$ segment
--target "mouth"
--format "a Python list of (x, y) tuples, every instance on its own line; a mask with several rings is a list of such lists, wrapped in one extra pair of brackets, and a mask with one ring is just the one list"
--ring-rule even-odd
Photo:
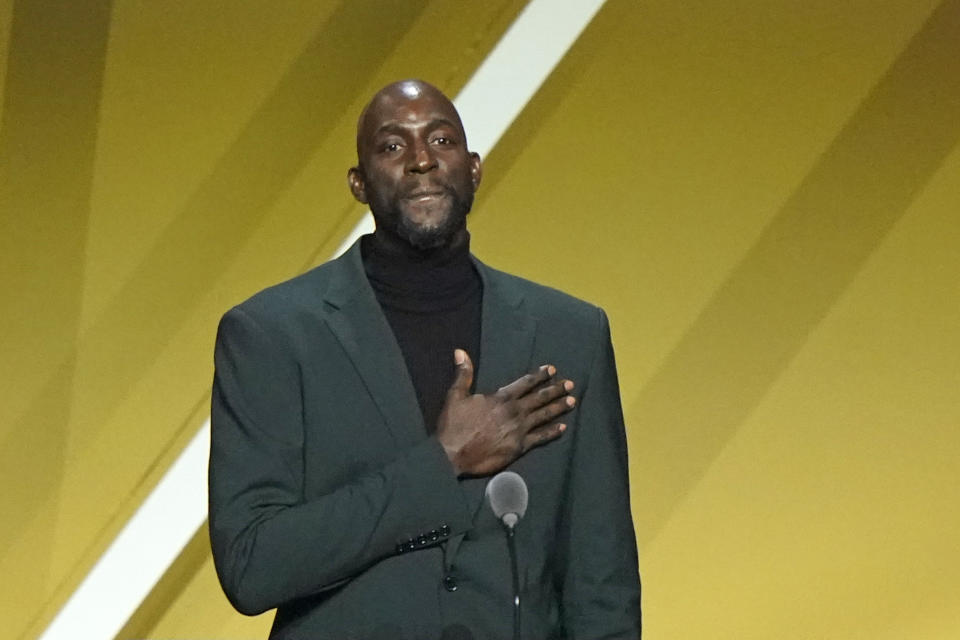
[(410, 200), (425, 200), (438, 198), (447, 195), (447, 190), (443, 186), (435, 185), (419, 185), (421, 186), (416, 186), (405, 195), (403, 199)]
[(447, 194), (444, 190), (419, 190), (412, 192), (405, 197), (406, 200), (424, 201), (438, 198)]

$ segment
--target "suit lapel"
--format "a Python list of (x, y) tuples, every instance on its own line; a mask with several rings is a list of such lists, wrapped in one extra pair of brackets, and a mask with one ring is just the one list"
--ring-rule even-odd
[[(426, 432), (416, 395), (399, 346), (364, 273), (358, 240), (336, 263), (339, 272), (333, 276), (324, 300), (332, 307), (326, 315), (328, 324), (351, 360), (399, 446), (410, 446), (422, 440)], [(492, 393), (530, 370), (537, 321), (525, 310), (523, 296), (513, 284), (512, 278), (473, 259), (483, 282), (481, 329), (481, 344), (475, 386), (477, 393)], [(488, 478), (467, 478), (461, 483), (472, 512), (480, 508)]]
[(340, 272), (332, 278), (325, 300), (334, 308), (327, 313), (328, 324), (351, 360), (399, 447), (410, 446), (423, 439), (426, 432), (414, 389), (400, 348), (364, 273), (358, 240), (337, 262)]
[(491, 393), (529, 371), (537, 322), (525, 309), (522, 295), (503, 274), (475, 260), (484, 285), (481, 325), (481, 349), (478, 376), (476, 383), (477, 392)]
[[(483, 281), (483, 294), (481, 328), (481, 348), (476, 385), (476, 393), (491, 393), (528, 372), (532, 367), (531, 359), (536, 331), (536, 320), (525, 310), (523, 296), (513, 284), (512, 278), (493, 269), (474, 259), (475, 263)], [(482, 505), (484, 489), (490, 478), (470, 478), (462, 482), (473, 512)]]

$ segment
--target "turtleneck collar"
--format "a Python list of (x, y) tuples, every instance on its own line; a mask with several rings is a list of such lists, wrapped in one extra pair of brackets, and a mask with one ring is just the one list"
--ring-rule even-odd
[(464, 233), (463, 240), (448, 246), (421, 251), (405, 243), (393, 242), (375, 233), (362, 237), (361, 242), (361, 252), (366, 274), (381, 304), (401, 310), (416, 313), (432, 313), (456, 308), (478, 293), (483, 285), (470, 257), (468, 233)]

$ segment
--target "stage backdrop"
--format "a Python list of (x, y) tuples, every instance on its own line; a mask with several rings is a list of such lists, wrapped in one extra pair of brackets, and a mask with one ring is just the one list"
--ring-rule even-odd
[[(629, 435), (632, 489), (648, 635), (663, 640), (960, 638), (960, 90), (960, 0), (701, 0), (608, 0), (486, 159), (485, 176), (470, 222), (476, 255), (496, 266), (547, 283), (604, 306), (611, 319)], [(455, 96), (526, 5), (521, 1), (140, 2), (133, 0), (6, 0), (0, 3), (0, 360), (0, 624), (7, 638), (32, 638), (40, 634), (207, 417), (215, 324), (226, 309), (256, 291), (326, 260), (365, 212), (346, 191), (357, 112), (376, 89), (395, 78), (423, 77)], [(200, 530), (120, 634), (121, 638), (263, 638), (272, 614), (249, 619), (232, 611), (216, 584), (205, 530)]]

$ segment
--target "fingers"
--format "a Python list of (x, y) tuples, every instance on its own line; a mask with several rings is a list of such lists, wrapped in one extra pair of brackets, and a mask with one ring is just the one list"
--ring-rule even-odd
[(573, 381), (564, 379), (555, 380), (556, 368), (551, 365), (543, 365), (539, 369), (516, 380), (498, 391), (497, 395), (501, 401), (512, 405), (520, 418), (522, 427), (526, 431), (536, 429), (572, 409), (577, 402), (571, 394), (574, 387)]
[(551, 423), (531, 430), (525, 435), (523, 443), (523, 448), (524, 452), (536, 447), (541, 446), (559, 437), (566, 429), (566, 424), (562, 423)]
[(561, 380), (554, 383), (545, 384), (535, 390), (522, 399), (530, 411), (540, 406), (547, 404), (558, 398), (568, 395), (574, 389), (574, 383), (570, 380)]
[(517, 399), (523, 397), (538, 386), (551, 379), (556, 373), (556, 368), (552, 365), (543, 365), (536, 370), (521, 377), (507, 385), (499, 389), (497, 393), (504, 399)]
[(535, 430), (548, 423), (552, 422), (560, 416), (569, 411), (575, 406), (576, 400), (573, 396), (565, 395), (527, 413), (524, 423), (524, 427), (528, 432)]
[(473, 379), (474, 370), (472, 361), (466, 351), (461, 349), (454, 350), (454, 358), (456, 365), (456, 370), (455, 377), (448, 391), (448, 395), (452, 395), (462, 398), (469, 395)]
[[(558, 380), (552, 379), (542, 384), (523, 397), (516, 401), (519, 412), (523, 415), (534, 415), (559, 399), (573, 403), (575, 401), (570, 394), (575, 386), (571, 380)], [(537, 420), (530, 426), (534, 427), (557, 415), (553, 414)], [(556, 408), (561, 409), (560, 404)]]

